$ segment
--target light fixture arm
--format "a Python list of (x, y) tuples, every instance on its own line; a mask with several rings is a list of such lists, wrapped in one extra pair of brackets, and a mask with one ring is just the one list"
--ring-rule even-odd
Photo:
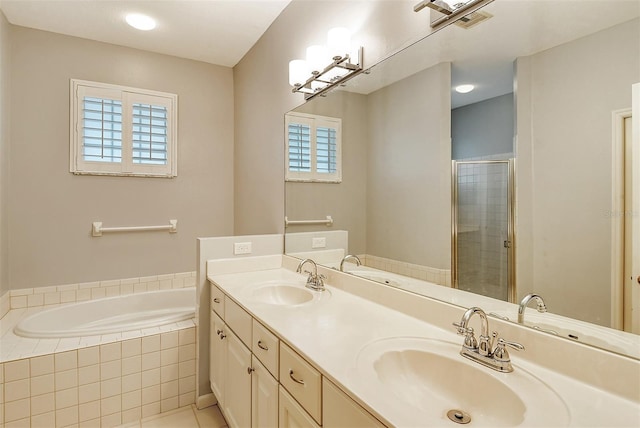
[[(363, 47), (357, 48), (357, 57), (353, 63), (349, 54), (339, 57), (321, 71), (313, 74), (302, 84), (295, 85), (291, 92), (303, 93), (306, 101), (327, 92), (336, 86), (344, 83), (357, 75), (363, 71), (362, 61), (363, 53)], [(337, 76), (332, 78), (327, 78), (328, 73), (337, 68), (347, 70), (346, 74)], [(327, 85), (318, 89), (312, 88), (312, 82), (317, 82)]]

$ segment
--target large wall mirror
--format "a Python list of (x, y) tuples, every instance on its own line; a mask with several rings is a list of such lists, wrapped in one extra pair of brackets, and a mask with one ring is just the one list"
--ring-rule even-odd
[[(286, 228), (285, 249), (288, 254), (313, 258), (336, 269), (346, 254), (358, 255), (363, 264), (344, 263), (344, 270), (415, 292), (465, 305), (470, 301), (455, 297), (473, 293), (475, 305), (491, 307), (491, 301), (509, 300), (516, 305), (529, 292), (543, 296), (549, 314), (538, 314), (532, 304), (531, 316), (546, 316), (537, 327), (555, 334), (552, 315), (618, 331), (624, 327), (623, 286), (625, 219), (622, 184), (624, 180), (624, 123), (631, 114), (632, 84), (640, 82), (640, 4), (637, 0), (601, 1), (582, 0), (518, 1), (497, 0), (480, 9), (486, 19), (468, 28), (452, 24), (376, 65), (325, 97), (318, 97), (293, 110), (308, 117), (341, 118), (342, 176), (340, 183), (285, 182), (287, 219), (291, 220), (334, 219), (331, 226), (290, 225)], [(592, 337), (594, 345), (639, 357), (633, 353)], [(453, 89), (460, 84), (474, 84), (476, 89), (463, 95)], [(638, 335), (626, 334), (640, 354)]]

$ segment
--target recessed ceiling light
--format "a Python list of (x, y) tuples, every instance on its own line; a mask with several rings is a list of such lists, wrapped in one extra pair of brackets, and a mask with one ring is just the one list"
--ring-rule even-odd
[(471, 92), (475, 87), (471, 84), (464, 84), (455, 87), (455, 91), (462, 94)]
[(132, 13), (127, 15), (125, 19), (128, 24), (136, 29), (146, 31), (154, 29), (156, 27), (156, 23), (154, 19), (146, 15), (136, 13)]

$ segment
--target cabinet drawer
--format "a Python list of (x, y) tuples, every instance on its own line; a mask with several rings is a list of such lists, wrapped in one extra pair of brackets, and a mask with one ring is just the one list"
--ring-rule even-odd
[(235, 333), (248, 348), (251, 348), (252, 326), (252, 316), (231, 299), (225, 299), (225, 314), (224, 319), (229, 328), (235, 332)]
[(278, 338), (259, 322), (254, 319), (253, 321), (252, 342), (251, 348), (253, 353), (262, 363), (273, 376), (278, 380), (278, 370), (279, 342)]
[(321, 404), (322, 396), (321, 392), (322, 382), (322, 375), (294, 351), (281, 341), (280, 346), (280, 361), (279, 378), (280, 382), (313, 418), (318, 424), (322, 424), (321, 415)]
[(217, 313), (221, 317), (224, 319), (225, 315), (225, 295), (215, 284), (211, 283), (211, 309)]

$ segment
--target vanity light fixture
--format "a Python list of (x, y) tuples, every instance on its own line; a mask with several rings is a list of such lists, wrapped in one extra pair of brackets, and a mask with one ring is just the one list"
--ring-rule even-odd
[(459, 20), (468, 21), (471, 14), (494, 0), (422, 0), (413, 7), (414, 12), (419, 12), (425, 8), (429, 8), (438, 12), (443, 15), (433, 20), (429, 23), (434, 31)]
[(125, 16), (125, 20), (130, 26), (139, 30), (146, 31), (153, 30), (156, 26), (156, 22), (154, 19), (147, 15), (136, 13), (131, 13)]
[(347, 28), (338, 27), (331, 29), (328, 33), (326, 45), (314, 45), (307, 48), (306, 53), (306, 59), (296, 59), (289, 62), (289, 84), (293, 87), (292, 92), (303, 93), (306, 100), (325, 93), (337, 85), (342, 84), (356, 75), (363, 71), (362, 63), (363, 47), (353, 48), (351, 44), (351, 34)]
[(464, 94), (468, 93), (474, 90), (475, 86), (471, 84), (462, 84), (464, 85), (459, 85), (455, 87), (455, 91), (459, 93)]

